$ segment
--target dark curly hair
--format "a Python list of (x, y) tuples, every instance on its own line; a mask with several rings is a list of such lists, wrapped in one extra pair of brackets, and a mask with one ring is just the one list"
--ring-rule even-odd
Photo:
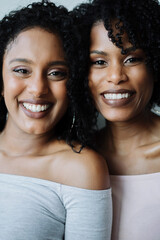
[[(146, 63), (148, 68), (151, 72), (154, 78), (154, 88), (152, 96), (150, 100), (150, 107), (153, 107), (155, 103), (160, 105), (160, 6), (158, 0), (94, 0), (87, 3), (79, 5), (72, 11), (72, 15), (76, 23), (80, 33), (81, 53), (79, 57), (80, 64), (84, 67), (80, 74), (84, 85), (85, 85), (86, 101), (87, 105), (85, 107), (89, 109), (90, 115), (90, 127), (94, 127), (96, 120), (97, 116), (97, 112), (94, 106), (92, 98), (89, 90), (88, 83), (89, 59), (90, 33), (91, 29), (93, 25), (99, 22), (103, 22), (106, 29), (107, 29), (109, 37), (114, 44), (121, 49), (121, 54), (127, 54), (127, 49), (124, 48), (123, 43), (123, 39), (122, 37), (125, 31), (128, 36), (128, 38), (132, 45), (133, 51), (138, 48), (142, 48), (145, 53), (146, 57)], [(117, 32), (113, 31), (113, 27), (117, 29)]]
[[(3, 86), (2, 72), (3, 58), (6, 50), (9, 43), (13, 41), (17, 36), (20, 32), (30, 28), (39, 27), (48, 31), (55, 34), (58, 34), (62, 40), (65, 55), (69, 70), (69, 78), (67, 82), (67, 91), (69, 99), (69, 106), (67, 111), (64, 116), (56, 126), (54, 131), (55, 131), (58, 139), (64, 139), (74, 150), (73, 142), (78, 141), (83, 146), (88, 145), (88, 139), (86, 130), (88, 127), (86, 123), (85, 116), (86, 116), (84, 112), (81, 104), (83, 100), (81, 101), (83, 90), (81, 86), (79, 78), (77, 78), (77, 66), (78, 62), (76, 58), (78, 50), (77, 39), (77, 32), (75, 27), (74, 22), (66, 8), (62, 6), (57, 6), (53, 3), (46, 0), (42, 0), (41, 2), (36, 2), (28, 5), (28, 6), (16, 11), (11, 12), (3, 18), (0, 22), (0, 87), (0, 91), (2, 94)], [(5, 128), (7, 110), (4, 99), (1, 96), (0, 105), (0, 132)], [(75, 121), (73, 125), (73, 115), (75, 117)]]

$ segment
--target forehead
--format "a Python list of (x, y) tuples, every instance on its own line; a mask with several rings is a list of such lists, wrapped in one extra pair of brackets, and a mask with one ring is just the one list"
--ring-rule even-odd
[(6, 47), (6, 52), (11, 50), (13, 46), (14, 47), (19, 46), (19, 48), (22, 44), (24, 49), (25, 47), (25, 43), (31, 41), (31, 45), (34, 45), (35, 41), (40, 41), (44, 39), (49, 39), (55, 42), (56, 45), (62, 46), (62, 42), (60, 37), (57, 32), (56, 34), (55, 32), (53, 33), (46, 30), (40, 27), (31, 27), (33, 28), (29, 28), (21, 30), (18, 34), (11, 39)]
[(26, 57), (31, 55), (31, 53), (36, 54), (40, 55), (39, 56), (43, 55), (44, 56), (45, 51), (46, 53), (51, 52), (51, 54), (56, 53), (57, 56), (58, 54), (62, 57), (64, 57), (63, 47), (61, 39), (57, 33), (52, 33), (38, 27), (35, 28), (33, 28), (22, 31), (17, 35), (13, 41), (9, 43), (5, 52), (4, 57), (9, 55), (9, 56), (13, 55), (22, 56), (24, 53)]
[[(103, 22), (101, 21), (97, 22), (92, 26), (91, 31), (90, 37), (91, 45), (91, 46), (95, 44), (96, 45), (103, 45), (105, 46), (110, 45), (114, 45), (115, 47), (115, 44), (113, 44), (113, 38), (117, 43), (120, 39), (120, 45), (123, 46), (124, 49), (128, 49), (132, 48), (132, 44), (129, 41), (127, 33), (124, 31), (121, 35), (118, 27), (117, 29), (117, 24), (118, 20), (115, 20), (111, 22), (111, 27), (112, 33), (110, 33), (110, 28), (108, 31), (105, 27)], [(122, 25), (122, 23), (119, 24)]]

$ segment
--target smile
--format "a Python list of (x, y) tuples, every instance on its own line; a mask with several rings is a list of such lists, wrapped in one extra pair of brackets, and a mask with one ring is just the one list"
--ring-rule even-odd
[(104, 98), (107, 99), (113, 99), (111, 100), (120, 99), (126, 99), (130, 97), (131, 95), (131, 93), (121, 93), (123, 94), (119, 93), (106, 93), (108, 94), (104, 94)]
[(24, 108), (26, 108), (26, 109), (31, 111), (32, 112), (43, 112), (47, 110), (50, 106), (49, 104), (39, 105), (41, 104), (36, 105), (38, 104), (23, 103)]

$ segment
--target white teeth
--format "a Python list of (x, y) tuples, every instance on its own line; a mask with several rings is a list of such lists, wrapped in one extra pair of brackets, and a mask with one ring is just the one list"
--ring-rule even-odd
[(23, 105), (24, 107), (32, 112), (42, 112), (48, 109), (49, 107), (49, 105), (48, 104), (42, 105), (38, 105), (27, 103), (23, 103)]
[(114, 99), (112, 100), (117, 99), (129, 98), (131, 95), (132, 94), (126, 93), (122, 93), (124, 94), (119, 93), (115, 94), (117, 93), (106, 93), (108, 94), (104, 94), (104, 98), (107, 99)]

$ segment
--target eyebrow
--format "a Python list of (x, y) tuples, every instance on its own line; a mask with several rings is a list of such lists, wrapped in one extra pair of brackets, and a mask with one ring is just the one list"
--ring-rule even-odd
[(94, 50), (89, 53), (91, 54), (97, 54), (107, 56), (107, 53), (103, 51), (95, 50)]
[(14, 62), (21, 62), (28, 63), (32, 63), (32, 61), (27, 59), (21, 58), (16, 58), (11, 60), (10, 59), (9, 64), (10, 64)]
[[(14, 58), (16, 59), (12, 59), (9, 63), (10, 64), (14, 62), (18, 62), (29, 63), (29, 64), (33, 63), (31, 60), (23, 58)], [(67, 66), (67, 63), (64, 61), (51, 61), (53, 62), (48, 62), (50, 63), (47, 65), (52, 66), (60, 65)]]
[(60, 65), (67, 66), (68, 67), (67, 63), (64, 61), (53, 61), (49, 63), (49, 66), (53, 66)]
[[(90, 54), (96, 54), (106, 56), (108, 55), (106, 52), (98, 50), (97, 50), (90, 51)], [(137, 50), (142, 50), (138, 48), (136, 49), (133, 47), (127, 47), (129, 48), (125, 48), (126, 52), (126, 54), (129, 54)]]

